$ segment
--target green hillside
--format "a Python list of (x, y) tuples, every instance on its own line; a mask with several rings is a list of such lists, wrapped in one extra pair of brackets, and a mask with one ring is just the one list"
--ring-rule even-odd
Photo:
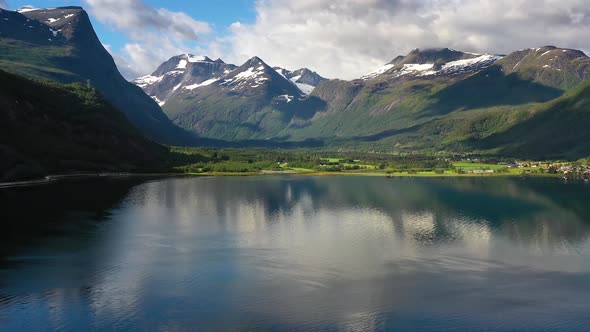
[(521, 105), (508, 105), (457, 111), (407, 128), (385, 132), (378, 135), (356, 138), (352, 140), (344, 139), (331, 143), (338, 146), (386, 151), (422, 151), (477, 152), (522, 158), (545, 159), (577, 159), (590, 156), (590, 135), (588, 131), (590, 124), (590, 81), (586, 81), (576, 88), (569, 91), (559, 98), (543, 103), (529, 103)]
[[(0, 30), (2, 34), (0, 41), (0, 69), (33, 79), (49, 79), (64, 83), (80, 82), (84, 84), (88, 82), (94, 87), (114, 106), (126, 115), (130, 122), (151, 139), (160, 143), (181, 145), (198, 143), (195, 137), (173, 124), (162, 111), (159, 106), (138, 87), (124, 79), (119, 72), (113, 60), (96, 35), (87, 13), (81, 7), (64, 7), (52, 9), (42, 9), (21, 13), (0, 9)], [(48, 18), (61, 18), (53, 23), (48, 23)]]
[[(315, 112), (307, 121), (287, 127), (276, 135), (293, 140), (312, 138), (324, 141), (328, 146), (381, 151), (421, 151), (480, 152), (537, 158), (566, 156), (573, 158), (590, 154), (580, 143), (572, 144), (586, 136), (583, 125), (586, 121), (585, 104), (579, 101), (588, 90), (576, 88), (590, 77), (590, 59), (580, 51), (550, 47), (518, 51), (505, 57), (492, 66), (468, 74), (431, 76), (385, 74), (372, 79), (347, 82), (336, 80), (321, 83), (311, 95), (325, 102), (325, 107)], [(540, 144), (548, 132), (553, 139), (551, 144)], [(416, 51), (407, 56), (414, 59)]]
[(0, 71), (0, 159), (0, 182), (21, 179), (32, 178), (47, 174), (83, 172), (124, 171), (145, 171), (159, 169), (168, 152), (166, 148), (146, 140), (129, 122), (124, 115), (107, 103), (97, 91), (78, 84), (61, 85), (56, 83), (31, 81), (15, 75)]
[(481, 149), (495, 149), (498, 153), (545, 159), (556, 158), (563, 158), (576, 159), (590, 156), (590, 80), (572, 90), (562, 97), (556, 100), (528, 110), (526, 117), (506, 130), (491, 135), (474, 144), (474, 147)]

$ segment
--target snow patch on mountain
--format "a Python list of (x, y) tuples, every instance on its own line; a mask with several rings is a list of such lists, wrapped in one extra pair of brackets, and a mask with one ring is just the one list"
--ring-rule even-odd
[(211, 59), (205, 56), (195, 56), (190, 54), (186, 54), (187, 61), (191, 63), (206, 62), (213, 62)]
[(164, 76), (157, 77), (155, 76), (150, 75), (146, 75), (135, 80), (134, 83), (141, 88), (143, 88), (147, 86), (161, 81), (164, 77)]
[(278, 67), (274, 67), (275, 71), (282, 76), (287, 79), (289, 79), (288, 76), (290, 72), (285, 69)]
[(288, 102), (286, 103), (290, 103), (294, 98), (294, 96), (291, 96), (287, 94), (285, 95), (278, 96), (283, 98)]
[(295, 83), (295, 84), (299, 89), (302, 92), (306, 95), (308, 95), (312, 93), (315, 88), (316, 87), (307, 84), (301, 83)]
[(539, 58), (540, 58), (547, 54), (551, 52), (553, 50), (549, 50), (545, 52), (538, 57)]
[(44, 8), (46, 9), (40, 8), (35, 8), (31, 6), (24, 6), (16, 10), (19, 13), (24, 13), (33, 11), (44, 10), (53, 10), (57, 8)]
[(184, 59), (180, 59), (178, 64), (176, 68), (177, 69), (186, 69), (188, 62), (188, 61)]
[(433, 63), (407, 63), (400, 66), (391, 63), (384, 66), (373, 72), (361, 77), (361, 79), (366, 80), (372, 79), (382, 75), (391, 75), (395, 77), (409, 76), (422, 77), (446, 75), (455, 75), (464, 74), (481, 70), (490, 66), (503, 57), (491, 54), (471, 54), (477, 57), (447, 62), (441, 66), (437, 66)]
[(469, 59), (453, 61), (443, 65), (443, 69), (458, 68), (462, 68), (480, 64), (485, 63), (491, 61), (497, 61), (503, 57), (495, 55), (489, 54), (485, 54), (478, 57)]
[(300, 90), (303, 95), (309, 95), (314, 90), (317, 85), (326, 79), (313, 72), (306, 68), (302, 68), (294, 71), (292, 71), (279, 67), (272, 68), (280, 75), (291, 82), (293, 84)]
[(220, 84), (228, 86), (237, 85), (239, 86), (251, 82), (255, 83), (250, 87), (257, 87), (265, 81), (270, 79), (264, 76), (265, 72), (265, 67), (261, 65), (255, 68), (250, 66), (247, 70), (241, 72), (230, 78), (224, 80), (224, 82)]
[(182, 81), (181, 83), (175, 86), (174, 87), (172, 90), (172, 91), (176, 91), (177, 90), (181, 87), (182, 87), (182, 83), (183, 85)]
[(161, 107), (165, 105), (165, 101), (163, 101), (159, 100), (157, 96), (150, 96), (153, 100), (157, 102), (160, 107)]
[(425, 71), (418, 76), (450, 75), (471, 72), (477, 71), (487, 67), (491, 65), (495, 62), (502, 58), (502, 57), (495, 55), (489, 54), (485, 54), (478, 57), (469, 59), (458, 60), (450, 62), (444, 64), (440, 70)]
[(386, 64), (386, 65), (379, 68), (361, 77), (361, 79), (366, 80), (374, 78), (386, 72), (396, 66), (393, 64)]
[(398, 76), (400, 76), (408, 74), (412, 74), (416, 73), (425, 72), (427, 73), (431, 71), (431, 70), (434, 66), (434, 64), (404, 64)]
[(189, 85), (184, 87), (184, 89), (189, 90), (193, 90), (200, 87), (205, 86), (211, 85), (213, 83), (220, 80), (218, 79), (220, 78), (215, 78), (204, 81), (205, 82)]
[[(75, 14), (68, 14), (63, 17), (59, 17), (55, 18), (56, 17), (50, 17), (45, 20), (46, 23), (50, 24), (50, 25), (55, 23), (58, 22), (63, 19), (67, 19), (71, 17), (75, 16)], [(23, 12), (29, 12), (34, 10), (27, 10)], [(42, 9), (45, 10), (50, 10), (48, 9)], [(64, 12), (62, 11), (61, 13), (63, 14)], [(40, 8), (39, 10), (41, 10)]]

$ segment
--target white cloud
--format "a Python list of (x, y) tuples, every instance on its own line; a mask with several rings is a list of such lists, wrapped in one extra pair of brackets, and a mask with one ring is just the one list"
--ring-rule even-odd
[(337, 2), (330, 0), (259, 0), (256, 4), (257, 18), (254, 24), (234, 23), (230, 28), (231, 35), (220, 42), (227, 43), (229, 60), (239, 63), (256, 54), (269, 63), (290, 68), (309, 67), (329, 77), (355, 78), (389, 61), (399, 54), (405, 54), (414, 48), (437, 47), (449, 47), (468, 51), (506, 53), (522, 48), (547, 45), (584, 49), (589, 47), (587, 36), (590, 29), (590, 7), (587, 0), (341, 0)]
[[(239, 65), (252, 56), (259, 56), (270, 64), (293, 69), (308, 67), (327, 77), (349, 79), (358, 77), (381, 66), (398, 55), (407, 53), (414, 48), (447, 47), (474, 52), (507, 53), (522, 48), (552, 45), (588, 50), (587, 33), (590, 29), (590, 7), (587, 0), (319, 0), (257, 0), (256, 5), (257, 18), (253, 24), (236, 22), (230, 26), (228, 35), (211, 41), (201, 37), (213, 33), (209, 23), (196, 21), (185, 13), (153, 8), (143, 0), (85, 0), (92, 14), (106, 25), (126, 34), (130, 41), (113, 56), (127, 78), (131, 78), (149, 73), (169, 57), (186, 52), (219, 57)], [(207, 6), (203, 5), (202, 10), (207, 11)]]
[[(212, 30), (208, 23), (195, 20), (183, 12), (174, 12), (163, 8), (155, 9), (142, 0), (85, 0), (91, 13), (97, 19), (106, 25), (124, 33), (131, 41), (123, 47), (121, 55), (112, 55), (126, 78), (133, 78), (151, 72), (160, 64), (171, 56), (188, 51), (200, 51), (195, 45), (202, 35), (209, 34)], [(110, 54), (114, 52), (109, 49)]]
[(133, 64), (123, 57), (113, 51), (111, 46), (107, 44), (103, 44), (103, 46), (111, 55), (116, 63), (119, 70), (123, 76), (129, 79), (137, 78), (139, 74), (134, 67)]

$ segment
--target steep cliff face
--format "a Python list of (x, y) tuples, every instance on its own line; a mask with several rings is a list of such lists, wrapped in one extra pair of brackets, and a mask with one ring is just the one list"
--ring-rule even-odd
[(0, 68), (13, 73), (33, 78), (40, 78), (54, 80), (65, 83), (80, 82), (93, 86), (114, 106), (126, 115), (129, 120), (149, 138), (162, 143), (171, 144), (189, 144), (196, 141), (194, 137), (176, 126), (168, 119), (157, 104), (138, 87), (124, 79), (119, 72), (113, 60), (96, 35), (86, 12), (81, 7), (64, 7), (48, 9), (30, 9), (19, 12), (0, 10), (0, 29), (2, 36), (0, 43)]

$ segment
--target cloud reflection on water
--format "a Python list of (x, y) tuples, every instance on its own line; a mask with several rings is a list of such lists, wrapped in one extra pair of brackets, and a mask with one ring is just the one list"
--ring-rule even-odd
[[(36, 255), (45, 259), (0, 271), (1, 292), (15, 296), (0, 302), (0, 315), (18, 321), (18, 311), (52, 311), (46, 318), (54, 326), (68, 326), (124, 329), (154, 327), (169, 329), (197, 326), (207, 329), (316, 329), (373, 330), (393, 326), (401, 328), (468, 327), (525, 328), (565, 322), (579, 327), (588, 322), (584, 309), (589, 288), (589, 211), (576, 201), (589, 198), (584, 186), (561, 187), (552, 180), (494, 179), (418, 179), (269, 177), (265, 178), (207, 178), (152, 181), (136, 186), (104, 216), (108, 219), (89, 237), (79, 238), (77, 232), (30, 247), (20, 258)], [(78, 253), (68, 252), (71, 247), (82, 248)], [(35, 301), (22, 301), (34, 294)], [(567, 309), (556, 305), (567, 301)]]

